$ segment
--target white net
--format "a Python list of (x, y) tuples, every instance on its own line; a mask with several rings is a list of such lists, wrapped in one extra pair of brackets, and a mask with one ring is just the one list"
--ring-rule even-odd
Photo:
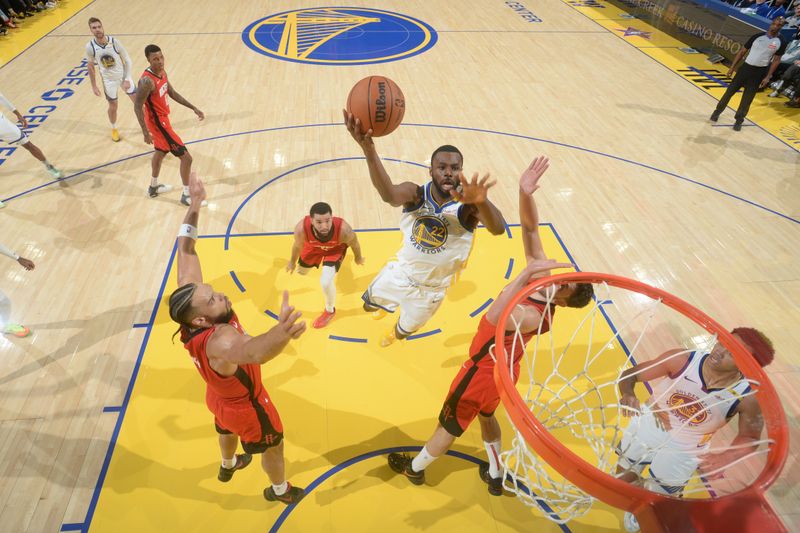
[[(635, 414), (620, 404), (619, 380), (624, 370), (636, 362), (648, 361), (668, 350), (689, 345), (668, 356), (696, 361), (709, 353), (718, 340), (692, 320), (648, 296), (602, 283), (594, 285), (596, 299), (583, 309), (558, 309), (547, 332), (541, 333), (545, 318), (525, 347), (516, 377), (513, 357), (496, 357), (517, 381), (517, 391), (532, 415), (565, 446), (597, 469), (622, 479), (634, 478), (650, 490), (687, 497), (713, 497), (738, 491), (751, 483), (762, 469), (768, 446), (763, 446), (711, 471), (696, 471), (706, 454), (729, 450), (733, 434), (729, 427), (703, 435), (715, 415), (717, 420), (745, 397), (757, 393), (758, 383), (745, 381), (690, 397), (676, 389), (684, 376), (692, 380), (692, 365), (687, 363), (679, 376), (659, 379), (646, 402), (644, 391), (637, 391), (642, 407)], [(505, 487), (527, 505), (539, 508), (552, 521), (562, 524), (587, 513), (596, 500), (557, 472), (537, 455), (516, 427), (510, 448), (501, 454)], [(661, 467), (657, 479), (648, 467), (655, 456), (670, 468)], [(513, 338), (513, 348), (524, 342), (519, 328)], [(725, 480), (710, 482), (708, 478), (725, 471)], [(771, 442), (766, 438), (757, 444)]]

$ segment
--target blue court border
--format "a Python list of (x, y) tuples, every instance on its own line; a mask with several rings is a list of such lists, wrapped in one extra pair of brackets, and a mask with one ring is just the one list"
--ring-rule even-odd
[[(88, 532), (99, 498), (121, 428), (131, 397), (133, 388), (138, 374), (159, 306), (163, 298), (165, 286), (170, 274), (177, 250), (177, 239), (173, 246), (150, 318), (146, 326), (146, 330), (123, 401), (121, 406), (111, 406), (103, 408), (103, 412), (115, 412), (119, 413), (87, 512), (86, 519), (81, 523), (64, 523), (59, 531), (75, 531)], [(409, 451), (420, 450), (419, 446), (391, 448), (366, 453), (334, 466), (316, 478), (307, 488), (307, 494), (336, 473), (363, 460), (392, 451)], [(573, 256), (552, 223), (539, 224), (550, 228), (570, 262), (576, 266), (576, 270), (580, 271)], [(291, 505), (284, 509), (269, 532), (277, 532), (296, 505)], [(446, 454), (479, 464), (483, 462), (472, 456), (451, 450)], [(617, 330), (610, 318), (601, 306), (600, 311), (614, 334), (617, 335)], [(251, 234), (231, 235), (227, 233), (223, 235), (209, 235), (202, 238), (237, 237), (263, 235), (261, 234)], [(617, 337), (631, 364), (636, 364), (622, 338)], [(553, 513), (545, 504), (541, 509), (548, 514)], [(569, 532), (567, 525), (559, 525), (562, 531)], [(435, 330), (419, 336), (425, 336), (440, 332)], [(645, 383), (646, 387), (652, 393), (649, 384)], [(384, 229), (389, 232), (394, 229)], [(271, 316), (270, 311), (265, 312)]]
[[(106, 454), (90, 501), (85, 520), (80, 523), (63, 523), (59, 531), (79, 531), (83, 533), (88, 533), (99, 499), (112, 457), (131, 398), (133, 390), (150, 336), (152, 332), (159, 306), (162, 302), (167, 281), (171, 272), (177, 250), (177, 238), (171, 250), (165, 271), (149, 320), (146, 324), (137, 324), (136, 326), (145, 325), (146, 329), (121, 406), (110, 406), (103, 408), (103, 412), (119, 413), (111, 436)], [(369, 452), (334, 466), (320, 476), (312, 483), (316, 483), (312, 489), (336, 473), (351, 465), (384, 452), (380, 450), (375, 452)], [(563, 250), (571, 262), (575, 263), (571, 254), (551, 223), (541, 223), (540, 225), (549, 227), (553, 232)], [(295, 506), (293, 505), (284, 510), (270, 530), (275, 531), (282, 525), (288, 515)], [(447, 454), (480, 464), (480, 460), (457, 451), (451, 451)], [(223, 235), (208, 235), (200, 238), (211, 238), (253, 236), (261, 234), (251, 234), (231, 235), (227, 233)], [(570, 531), (565, 525), (560, 528), (566, 532)], [(546, 513), (553, 513), (548, 508), (542, 508)], [(411, 451), (420, 448), (418, 447), (410, 447)], [(395, 229), (382, 229), (390, 232)], [(434, 333), (429, 332), (421, 335), (429, 335)], [(268, 309), (265, 313), (272, 316)], [(614, 327), (606, 315), (612, 328)], [(286, 234), (291, 232), (280, 232)]]

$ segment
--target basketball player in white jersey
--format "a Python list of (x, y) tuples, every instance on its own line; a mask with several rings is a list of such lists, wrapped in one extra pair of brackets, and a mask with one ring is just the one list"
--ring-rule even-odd
[[(10, 302), (7, 297), (0, 292), (0, 329), (4, 334), (11, 335), (18, 337), (24, 337), (30, 334), (30, 329), (20, 324), (8, 322), (10, 307)], [(24, 269), (29, 271), (35, 269), (35, 264), (30, 260), (20, 256), (12, 250), (0, 243), (0, 254), (4, 255), (14, 260), (21, 265)]]
[(372, 282), (362, 297), (365, 310), (375, 312), (376, 319), (401, 307), (400, 315), (396, 324), (380, 341), (381, 346), (388, 346), (397, 339), (404, 339), (418, 330), (429, 320), (440, 306), (446, 291), (466, 262), (472, 247), (474, 230), (480, 222), (495, 236), (505, 232), (505, 221), (501, 213), (487, 198), (488, 189), (496, 182), (489, 182), (486, 174), (479, 182), (477, 172), (469, 183), (462, 174), (463, 156), (457, 148), (447, 145), (438, 148), (432, 153), (429, 173), (431, 181), (422, 186), (412, 182), (393, 184), (378, 155), (373, 142), (371, 129), (362, 134), (360, 121), (343, 110), (346, 128), (364, 151), (372, 183), (385, 202), (396, 207), (403, 206), (400, 225), (403, 236), (403, 244), (395, 261), (390, 261)]
[[(30, 141), (28, 135), (18, 126), (6, 118), (4, 114), (0, 113), (0, 139), (10, 145), (19, 145), (26, 149), (37, 159), (44, 164), (45, 168), (54, 178), (59, 179), (63, 176), (62, 172), (53, 166), (47, 159), (39, 148)], [(0, 93), (0, 105), (6, 108), (16, 116), (19, 123), (25, 129), (28, 125), (27, 120), (19, 113), (14, 105)], [(6, 205), (2, 202), (0, 202), (0, 209)]]
[[(684, 349), (669, 350), (653, 361), (636, 365), (622, 373), (619, 383), (620, 403), (631, 410), (626, 413), (636, 415), (625, 429), (617, 449), (618, 456), (617, 477), (629, 482), (639, 482), (645, 465), (650, 464), (649, 475), (642, 481), (649, 490), (678, 496), (699, 466), (705, 473), (710, 473), (750, 453), (757, 447), (763, 427), (762, 413), (754, 395), (750, 394), (750, 385), (740, 372), (732, 355), (720, 342), (709, 352), (696, 351), (689, 353)], [(754, 328), (740, 327), (731, 332), (763, 367), (771, 363), (774, 357), (773, 343), (762, 333)], [(708, 454), (712, 436), (738, 414), (738, 434), (731, 444), (732, 448), (720, 453)], [(638, 381), (653, 382), (653, 394), (643, 407), (634, 393), (634, 384)], [(625, 527), (630, 531), (638, 531), (638, 524), (633, 514), (625, 513)]]
[(105, 34), (102, 22), (98, 19), (93, 17), (89, 19), (89, 27), (94, 38), (87, 43), (86, 48), (87, 67), (93, 91), (96, 96), (101, 96), (97, 83), (94, 65), (97, 64), (103, 86), (103, 91), (108, 102), (108, 117), (112, 127), (111, 139), (115, 142), (121, 141), (117, 127), (118, 97), (120, 87), (135, 104), (136, 85), (131, 77), (132, 63), (130, 57), (120, 41)]

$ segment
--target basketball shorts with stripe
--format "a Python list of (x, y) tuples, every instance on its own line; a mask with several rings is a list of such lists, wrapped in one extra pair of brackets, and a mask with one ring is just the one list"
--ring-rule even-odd
[(266, 392), (262, 391), (256, 398), (233, 402), (216, 397), (213, 393), (208, 393), (206, 398), (208, 407), (214, 415), (215, 428), (219, 434), (235, 434), (239, 436), (244, 451), (248, 453), (262, 453), (267, 449), (281, 443), (283, 438), (283, 429), (281, 420), (277, 410)]

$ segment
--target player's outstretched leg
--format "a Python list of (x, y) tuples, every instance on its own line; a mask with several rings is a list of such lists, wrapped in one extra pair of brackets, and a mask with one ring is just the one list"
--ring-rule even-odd
[(404, 453), (390, 453), (388, 456), (388, 463), (391, 469), (396, 473), (405, 475), (414, 485), (423, 485), (425, 481), (425, 476), (424, 469), (420, 471), (414, 471), (412, 465), (413, 459), (408, 455)]
[(183, 191), (179, 202), (184, 205), (189, 206), (191, 202), (188, 189), (189, 181), (193, 159), (187, 149), (179, 156), (180, 164), (180, 174), (183, 187)]
[(114, 99), (108, 101), (108, 117), (112, 127), (111, 135), (112, 141), (119, 142), (121, 139), (119, 132), (117, 128), (118, 100)]
[(336, 296), (335, 281), (336, 270), (334, 266), (328, 265), (323, 265), (321, 272), (321, 276), (320, 281), (325, 301), (325, 308), (322, 314), (314, 320), (313, 327), (319, 329), (325, 327), (333, 318), (335, 314), (335, 300)]
[(501, 449), (501, 432), (499, 424), (494, 415), (486, 416), (479, 414), (478, 419), (480, 424), (482, 437), (487, 451), (488, 462), (479, 465), (479, 474), (481, 479), (487, 484), (489, 493), (494, 496), (499, 496), (503, 495), (502, 480), (503, 471), (499, 460), (499, 456)]
[(239, 439), (237, 435), (230, 433), (225, 434), (219, 434), (219, 442), (222, 458), (222, 463), (219, 469), (218, 480), (222, 482), (228, 482), (236, 471), (246, 468), (250, 463), (252, 459), (252, 455), (248, 453), (240, 454), (235, 454), (238, 446)]
[(148, 188), (148, 194), (151, 198), (155, 198), (161, 194), (169, 192), (172, 190), (172, 186), (165, 184), (159, 184), (158, 181), (162, 163), (167, 153), (155, 149), (151, 162), (151, 166), (152, 176), (150, 185)]
[(380, 347), (387, 347), (392, 344), (396, 341), (405, 339), (415, 332), (407, 332), (401, 328), (398, 321), (392, 328), (383, 335), (380, 341)]
[(447, 452), (454, 442), (456, 437), (443, 428), (441, 424), (437, 424), (436, 430), (419, 454), (412, 458), (408, 455), (404, 453), (390, 453), (388, 457), (388, 463), (391, 469), (395, 472), (406, 476), (414, 485), (422, 485), (425, 481), (425, 475), (424, 470), (441, 455)]
[(263, 491), (263, 497), (269, 501), (279, 501), (287, 505), (296, 504), (305, 496), (305, 492), (303, 488), (292, 486), (285, 478), (285, 466), (283, 452), (283, 440), (279, 444), (266, 449), (262, 455), (262, 467), (267, 474), (272, 484)]
[(48, 172), (55, 178), (59, 179), (63, 177), (63, 173), (48, 161), (41, 150), (35, 145), (29, 141), (21, 145), (22, 147), (29, 151), (36, 159), (43, 163)]

